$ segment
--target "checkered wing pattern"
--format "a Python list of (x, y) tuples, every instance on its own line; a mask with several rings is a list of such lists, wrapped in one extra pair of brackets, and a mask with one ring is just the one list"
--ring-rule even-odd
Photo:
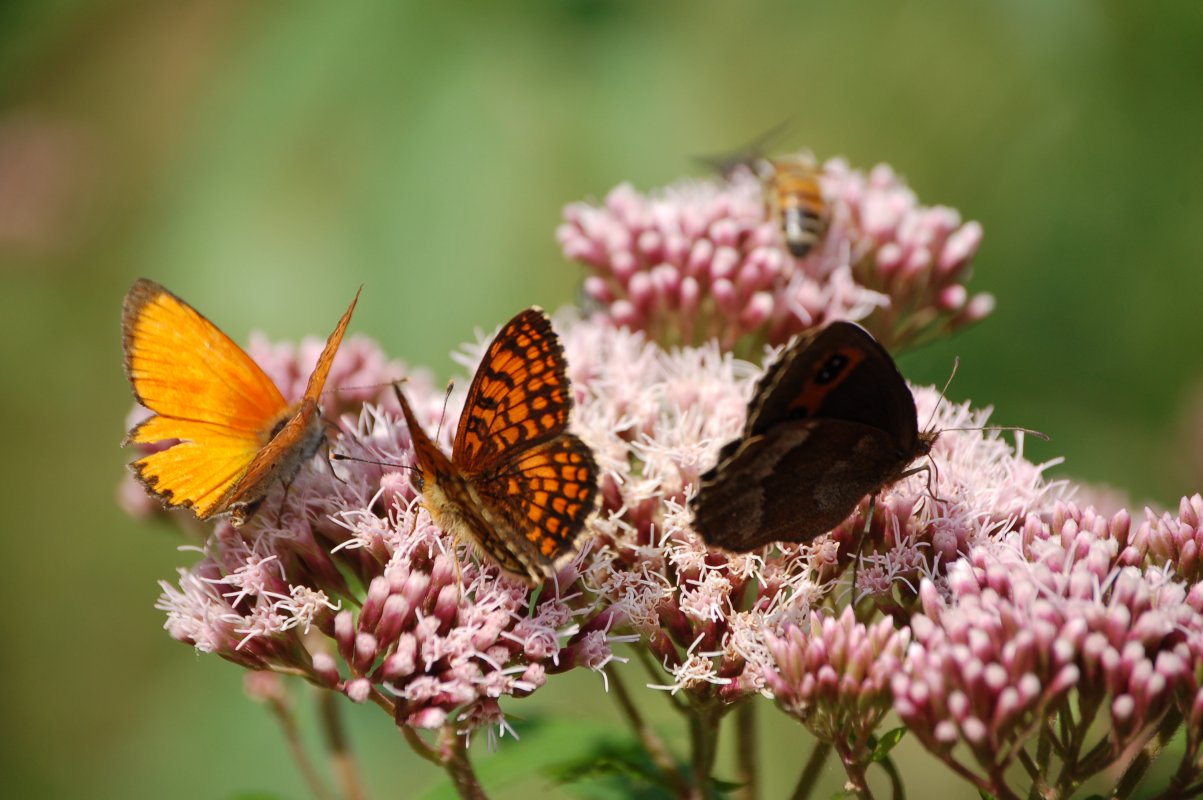
[(474, 378), (460, 418), (451, 459), (446, 457), (422, 430), (399, 387), (397, 393), (411, 433), (422, 478), (424, 500), (438, 524), (450, 534), (467, 539), (505, 571), (534, 585), (550, 577), (575, 551), (597, 497), (597, 470), (590, 447), (567, 430), (572, 399), (562, 348), (544, 312), (534, 307), (518, 314), (505, 325), (490, 344)]
[(504, 530), (508, 535), (502, 537), (509, 548), (524, 564), (532, 577), (546, 575), (565, 557), (575, 552), (577, 540), (594, 505), (597, 491), (596, 467), (590, 448), (576, 436), (566, 433), (549, 441), (527, 449), (480, 476), (474, 485), (490, 515), (496, 519), (495, 530)]
[(517, 315), (504, 326), (490, 345), (479, 367), (468, 394), (453, 447), (453, 460), (468, 476), (494, 471), (501, 462), (508, 462), (514, 455), (562, 434), (567, 428), (572, 401), (562, 349), (546, 315), (539, 308), (530, 308)]

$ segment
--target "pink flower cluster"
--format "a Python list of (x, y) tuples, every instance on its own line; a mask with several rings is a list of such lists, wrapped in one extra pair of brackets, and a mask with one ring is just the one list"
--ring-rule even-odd
[[(1164, 568), (1143, 565), (1140, 549), (1129, 541), (1130, 523), (1124, 511), (1109, 520), (1089, 510), (1059, 504), (1047, 520), (1031, 514), (1020, 529), (984, 539), (952, 566), (942, 587), (926, 580), (921, 590), (922, 612), (909, 622), (914, 641), (892, 683), (895, 710), (923, 744), (984, 790), (1000, 797), (1019, 797), (1007, 784), (1007, 769), (1021, 757), (1029, 740), (1045, 739), (1077, 782), (1119, 761), (1129, 748), (1147, 743), (1167, 718), (1199, 721), (1203, 710), (1199, 645), (1203, 640), (1203, 585), (1186, 583)], [(963, 763), (957, 745), (962, 745), (973, 765)], [(1061, 718), (1055, 729), (1047, 723), (1054, 712)], [(1101, 733), (1091, 724), (1105, 719)], [(1199, 736), (1191, 735), (1195, 755)]]
[(857, 621), (851, 607), (846, 607), (837, 617), (823, 611), (812, 613), (808, 630), (794, 625), (788, 626), (783, 635), (765, 634), (774, 664), (765, 671), (767, 685), (780, 705), (803, 722), (819, 739), (837, 744), (846, 760), (870, 752), (869, 739), (891, 707), (890, 680), (899, 670), (909, 637), (908, 629), (896, 629), (888, 618), (867, 626)]
[[(545, 587), (532, 609), (529, 590), (459, 552), (421, 507), (406, 470), (361, 463), (315, 461), (299, 473), (283, 506), (278, 488), (252, 522), (239, 531), (221, 522), (206, 539), (202, 559), (162, 589), (171, 636), (253, 670), (289, 671), (359, 702), (375, 702), (411, 729), (505, 724), (499, 700), (535, 692), (554, 673), (578, 667), (600, 670), (614, 660), (613, 644), (635, 638), (664, 673), (651, 684), (703, 704), (767, 694), (820, 737), (839, 745), (847, 765), (861, 755), (891, 704), (919, 740), (982, 788), (1008, 797), (1003, 775), (1054, 712), (1084, 731), (1094, 718), (1107, 718), (1109, 738), (1086, 749), (1085, 735), (1055, 743), (1085, 775), (1143, 742), (1172, 717), (1203, 720), (1203, 593), (1196, 583), (1203, 499), (1184, 499), (1176, 516), (1148, 514), (1138, 527), (1124, 511), (1111, 518), (1064, 503), (1068, 490), (993, 431), (944, 429), (984, 425), (988, 413), (940, 399), (934, 389), (916, 389), (917, 414), (940, 434), (931, 453), (932, 468), (883, 489), (867, 521), (868, 500), (826, 538), (736, 556), (706, 547), (693, 530), (687, 501), (721, 446), (739, 432), (760, 368), (710, 345), (669, 350), (603, 320), (560, 315), (558, 323), (577, 399), (572, 428), (593, 448), (600, 471), (602, 505), (589, 524), (586, 551)], [(371, 461), (412, 464), (409, 435), (388, 393), (343, 418), (335, 449)], [(258, 345), (255, 352), (293, 395), (301, 390), (298, 351)], [(443, 412), (441, 395), (418, 374), (407, 387), (419, 416), (432, 430)], [(379, 386), (395, 369), (362, 343), (363, 352), (344, 380)], [(455, 419), (463, 391), (453, 394), (447, 414)], [(958, 744), (973, 756), (972, 766), (960, 761)], [(471, 368), (479, 345), (463, 357)]]
[(993, 298), (983, 293), (971, 297), (965, 285), (983, 230), (976, 222), (963, 223), (953, 208), (921, 206), (915, 195), (889, 167), (881, 164), (867, 175), (834, 158), (822, 166), (819, 178), (832, 220), (820, 245), (803, 259), (795, 259), (784, 245), (780, 222), (766, 212), (765, 187), (749, 169), (736, 169), (728, 180), (687, 181), (644, 195), (625, 183), (612, 190), (601, 205), (577, 203), (568, 206), (557, 235), (566, 256), (591, 268), (583, 291), (609, 322), (648, 333), (664, 344), (700, 344), (714, 337), (724, 349), (752, 355), (764, 344), (783, 344), (798, 332), (834, 319), (857, 319), (891, 349), (980, 320), (993, 310)]
[[(180, 573), (177, 585), (165, 583), (158, 606), (168, 614), (167, 629), (174, 638), (253, 670), (272, 670), (302, 675), (315, 684), (344, 694), (355, 702), (372, 701), (389, 711), (400, 725), (429, 729), (451, 724), (465, 732), (485, 723), (504, 724), (499, 698), (526, 696), (546, 683), (547, 675), (578, 667), (600, 671), (611, 659), (611, 613), (599, 613), (578, 588), (580, 561), (567, 566), (541, 593), (532, 608), (529, 589), (501, 575), (495, 566), (476, 564), (439, 530), (419, 503), (406, 471), (350, 461), (329, 465), (316, 460), (297, 475), (282, 506), (283, 489), (277, 488), (251, 523), (237, 530), (222, 521), (207, 539), (202, 560)], [(408, 433), (393, 403), (363, 406), (358, 418), (346, 417), (334, 449), (366, 459), (398, 464), (414, 463)], [(304, 373), (296, 363), (312, 354), (258, 341), (252, 351), (290, 394), (303, 392), (303, 380), (287, 381), (280, 378)], [(380, 387), (393, 377), (393, 368), (362, 343), (347, 354), (360, 357), (339, 373), (353, 385)], [(438, 421), (443, 398), (419, 378), (406, 387), (422, 417)]]
[[(766, 671), (781, 673), (769, 641), (793, 641), (814, 610), (830, 604), (851, 564), (857, 563), (856, 592), (904, 622), (923, 578), (940, 580), (949, 563), (966, 554), (979, 537), (1014, 526), (1030, 511), (1043, 508), (1062, 494), (1064, 485), (1043, 479), (1044, 465), (1032, 465), (994, 431), (948, 431), (939, 437), (931, 455), (937, 472), (917, 474), (882, 491), (867, 538), (863, 534), (867, 502), (828, 537), (803, 546), (785, 544), (740, 556), (709, 548), (693, 530), (687, 503), (700, 474), (712, 466), (720, 447), (742, 430), (747, 399), (759, 376), (759, 369), (711, 346), (665, 350), (641, 336), (592, 318), (581, 321), (564, 319), (561, 330), (578, 397), (576, 430), (594, 450), (601, 471), (602, 507), (592, 525), (596, 551), (585, 572), (587, 586), (639, 635), (668, 675), (663, 687), (729, 702), (767, 690)], [(941, 400), (934, 389), (917, 389), (919, 417), (937, 429), (985, 424), (987, 413)]]
[[(1068, 502), (1075, 489), (1024, 457), (1022, 432), (1013, 443), (983, 427), (990, 412), (942, 399), (933, 388), (913, 389), (920, 425), (938, 434), (925, 468), (867, 498), (827, 536), (738, 555), (707, 547), (693, 529), (689, 503), (722, 446), (741, 433), (749, 399), (764, 366), (739, 359), (831, 319), (857, 318), (892, 348), (946, 333), (988, 315), (992, 300), (964, 288), (982, 230), (950, 209), (924, 206), (887, 166), (864, 175), (833, 159), (818, 175), (832, 216), (823, 240), (802, 260), (789, 255), (753, 174), (737, 170), (729, 180), (685, 182), (646, 196), (621, 185), (599, 206), (572, 204), (558, 233), (566, 255), (591, 267), (584, 291), (599, 307), (588, 317), (565, 312), (556, 319), (576, 400), (571, 429), (591, 447), (599, 470), (600, 506), (587, 524), (583, 551), (537, 594), (469, 556), (431, 521), (404, 465), (414, 464), (411, 440), (387, 383), (403, 376), (416, 414), (429, 431), (444, 418), (444, 399), (424, 374), (408, 372), (367, 339), (350, 338), (334, 360), (325, 407), (341, 428), (332, 449), (366, 461), (306, 464), (286, 492), (277, 487), (254, 519), (238, 531), (223, 522), (204, 532), (201, 559), (164, 586), (160, 602), (172, 637), (250, 669), (283, 672), (385, 710), (406, 730), (441, 728), (440, 738), (505, 723), (502, 704), (536, 691), (555, 673), (577, 668), (610, 672), (617, 642), (631, 643), (651, 673), (650, 687), (687, 698), (679, 707), (709, 714), (697, 727), (717, 726), (723, 710), (760, 693), (839, 750), (853, 785), (863, 788), (873, 738), (891, 708), (923, 745), (979, 790), (1003, 799), (1022, 796), (1008, 782), (1025, 773), (1039, 794), (1062, 796), (1105, 768), (1127, 762), (1126, 782), (1140, 780), (1142, 747), (1151, 753), (1185, 722), (1186, 744), (1168, 797), (1199, 784), (1203, 765), (1203, 495), (1184, 498), (1175, 513), (1109, 514)], [(299, 398), (321, 342), (279, 346), (257, 337), (249, 350), (289, 399)], [(663, 749), (641, 733), (665, 773), (685, 781)], [(152, 505), (135, 485), (121, 493), (136, 514)], [(694, 760), (695, 779), (708, 782), (715, 730), (708, 757)], [(1030, 748), (1063, 764), (1058, 776), (1036, 762)], [(463, 383), (447, 404), (445, 420), (458, 419)], [(479, 342), (459, 359), (471, 371), (483, 352)], [(455, 426), (447, 423), (439, 436), (447, 448)]]
[(1203, 582), (1203, 496), (1196, 494), (1191, 497), (1181, 499), (1177, 517), (1167, 513), (1157, 516), (1146, 510), (1146, 519), (1134, 537), (1139, 546), (1146, 549), (1155, 563), (1168, 565), (1184, 580), (1192, 584)]

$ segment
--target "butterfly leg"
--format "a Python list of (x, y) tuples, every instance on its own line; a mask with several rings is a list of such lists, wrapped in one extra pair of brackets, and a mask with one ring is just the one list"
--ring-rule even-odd
[(922, 465), (908, 470), (904, 472), (899, 476), (899, 480), (922, 472), (926, 473), (927, 479), (927, 495), (933, 502), (942, 503), (949, 501), (938, 496), (935, 492), (935, 486), (939, 483), (938, 467), (934, 461), (929, 457), (926, 463)]
[(852, 563), (852, 576), (851, 581), (852, 603), (854, 611), (859, 599), (856, 595), (856, 586), (861, 558), (865, 542), (869, 536), (876, 505), (876, 494), (870, 496), (865, 518), (865, 522), (860, 535), (857, 540), (855, 549), (851, 555)]
[(334, 463), (335, 457), (332, 451), (329, 438), (324, 438), (321, 446), (325, 460), (333, 477), (341, 483), (348, 486), (348, 482), (340, 476), (338, 474), (334, 467)]
[(281, 527), (282, 518), (293, 481), (291, 479), (284, 482), (284, 491), (278, 507), (275, 523), (277, 528)]

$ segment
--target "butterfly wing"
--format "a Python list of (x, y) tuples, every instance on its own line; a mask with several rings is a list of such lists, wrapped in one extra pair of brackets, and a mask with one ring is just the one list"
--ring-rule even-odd
[(535, 306), (518, 314), (505, 325), (489, 345), (470, 387), (453, 446), (453, 460), (469, 476), (487, 471), (501, 460), (555, 437), (567, 429), (572, 402), (562, 348), (546, 314)]
[(276, 479), (288, 480), (294, 475), (302, 463), (317, 451), (325, 437), (325, 427), (321, 415), (320, 397), (333, 362), (359, 298), (361, 287), (329, 337), (310, 376), (303, 398), (295, 413), (267, 444), (262, 447), (253, 458), (244, 475), (229, 496), (226, 504), (235, 509), (234, 522), (239, 525), (254, 509), (255, 502), (264, 497)]
[[(842, 420), (806, 419), (783, 422), (765, 433), (741, 440), (736, 451), (717, 469), (703, 476), (699, 492), (693, 501), (694, 527), (709, 545), (742, 552), (778, 541), (807, 542), (829, 531), (846, 518), (865, 495), (878, 491), (885, 476), (895, 476), (900, 468), (888, 435), (875, 427)], [(831, 458), (815, 457), (819, 454), (835, 453)]]
[(329, 336), (325, 345), (308, 380), (306, 389), (302, 399), (320, 406), (320, 396), (323, 390), (334, 360), (362, 291), (361, 286), (337, 324), (334, 330)]
[(394, 384), (394, 389), (407, 424), (420, 478), (420, 486), (426, 507), (439, 527), (450, 536), (473, 543), (501, 566), (505, 571), (519, 575), (526, 575), (524, 565), (508, 548), (504, 539), (495, 532), (493, 527), (482, 515), (479, 499), (473, 497), (469, 485), (458, 466), (449, 459), (425, 433), (400, 387)]
[(490, 527), (492, 542), (480, 542), (495, 559), (502, 550), (510, 559), (517, 558), (529, 578), (536, 583), (554, 574), (556, 568), (575, 553), (587, 519), (593, 510), (597, 494), (597, 469), (590, 448), (575, 435), (566, 433), (552, 440), (527, 449), (513, 459), (498, 464), (496, 468), (477, 477), (473, 484)]
[(839, 320), (795, 341), (766, 371), (755, 389), (743, 435), (722, 447), (717, 465), (701, 477), (698, 495), (694, 498), (695, 526), (708, 543), (734, 550), (751, 549), (773, 541), (807, 541), (831, 529), (851, 513), (860, 499), (896, 478), (916, 455), (926, 452), (930, 440), (919, 436), (913, 396), (887, 351), (863, 327)]
[(592, 512), (597, 492), (596, 468), (590, 448), (566, 430), (572, 403), (562, 348), (545, 314), (538, 308), (524, 310), (504, 325), (487, 349), (468, 392), (450, 460), (423, 433), (401, 391), (397, 389), (423, 477), (425, 501), (444, 531), (469, 538), (506, 572), (539, 584), (574, 552), (587, 517)]
[(795, 341), (765, 373), (758, 385), (750, 407), (743, 438), (762, 434), (784, 421), (810, 418), (841, 419), (874, 427), (894, 437), (897, 448), (910, 453), (917, 447), (918, 431), (914, 399), (905, 381), (888, 352), (871, 334), (853, 322), (835, 321), (815, 333)]
[(123, 315), (123, 338), (126, 372), (137, 401), (156, 414), (129, 432), (125, 442), (147, 444), (174, 439), (180, 443), (132, 462), (131, 467), (142, 482), (168, 506), (190, 506), (201, 520), (217, 512), (266, 441), (272, 424), (288, 406), (276, 386), (242, 349), (192, 307), (156, 283), (141, 278), (126, 294)]
[[(470, 542), (508, 573), (537, 584), (548, 574), (543, 563), (553, 564), (562, 550), (568, 550), (584, 522), (579, 507), (592, 504), (596, 483), (580, 479), (579, 466), (588, 468), (587, 479), (593, 476), (591, 453), (576, 437), (567, 434), (524, 451), (513, 459), (499, 459), (494, 471), (469, 482), (458, 465), (448, 458), (423, 431), (400, 387), (394, 387), (408, 426), (422, 482), (421, 488), (425, 503), (438, 525), (449, 535)], [(558, 491), (573, 501), (571, 506), (553, 501), (549, 494)], [(552, 544), (540, 545), (543, 535), (554, 537)], [(542, 556), (540, 547), (546, 547), (550, 555)], [(554, 527), (556, 534), (545, 533)]]

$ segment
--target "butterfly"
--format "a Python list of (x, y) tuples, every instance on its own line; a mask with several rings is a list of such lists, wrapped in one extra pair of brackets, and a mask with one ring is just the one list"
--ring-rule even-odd
[(167, 447), (134, 460), (129, 466), (139, 481), (168, 508), (189, 507), (201, 521), (226, 512), (237, 527), (253, 515), (276, 479), (288, 483), (300, 468), (325, 442), (327, 423), (321, 415), (319, 397), (359, 296), (358, 292), (327, 341), (299, 403), (289, 405), (271, 379), (239, 346), (188, 304), (155, 282), (141, 278), (128, 290), (123, 307), (123, 344), (126, 373), (138, 403), (155, 413), (129, 431), (122, 445), (173, 442)]
[(574, 555), (597, 496), (597, 469), (590, 447), (567, 430), (573, 400), (563, 350), (546, 314), (532, 306), (506, 323), (489, 345), (473, 379), (459, 421), (450, 459), (424, 432), (400, 387), (394, 386), (409, 430), (417, 462), (418, 484), (426, 506), (440, 528), (454, 537), (472, 542), (506, 572), (534, 586), (541, 583)]
[(938, 435), (936, 431), (919, 432), (914, 398), (888, 352), (869, 332), (854, 323), (839, 320), (793, 342), (767, 370), (755, 389), (742, 435), (722, 447), (716, 466), (700, 477), (698, 494), (693, 498), (694, 527), (708, 544), (734, 551), (748, 551), (776, 541), (806, 542), (834, 528), (853, 511), (860, 500), (903, 477), (913, 461), (928, 454)]

